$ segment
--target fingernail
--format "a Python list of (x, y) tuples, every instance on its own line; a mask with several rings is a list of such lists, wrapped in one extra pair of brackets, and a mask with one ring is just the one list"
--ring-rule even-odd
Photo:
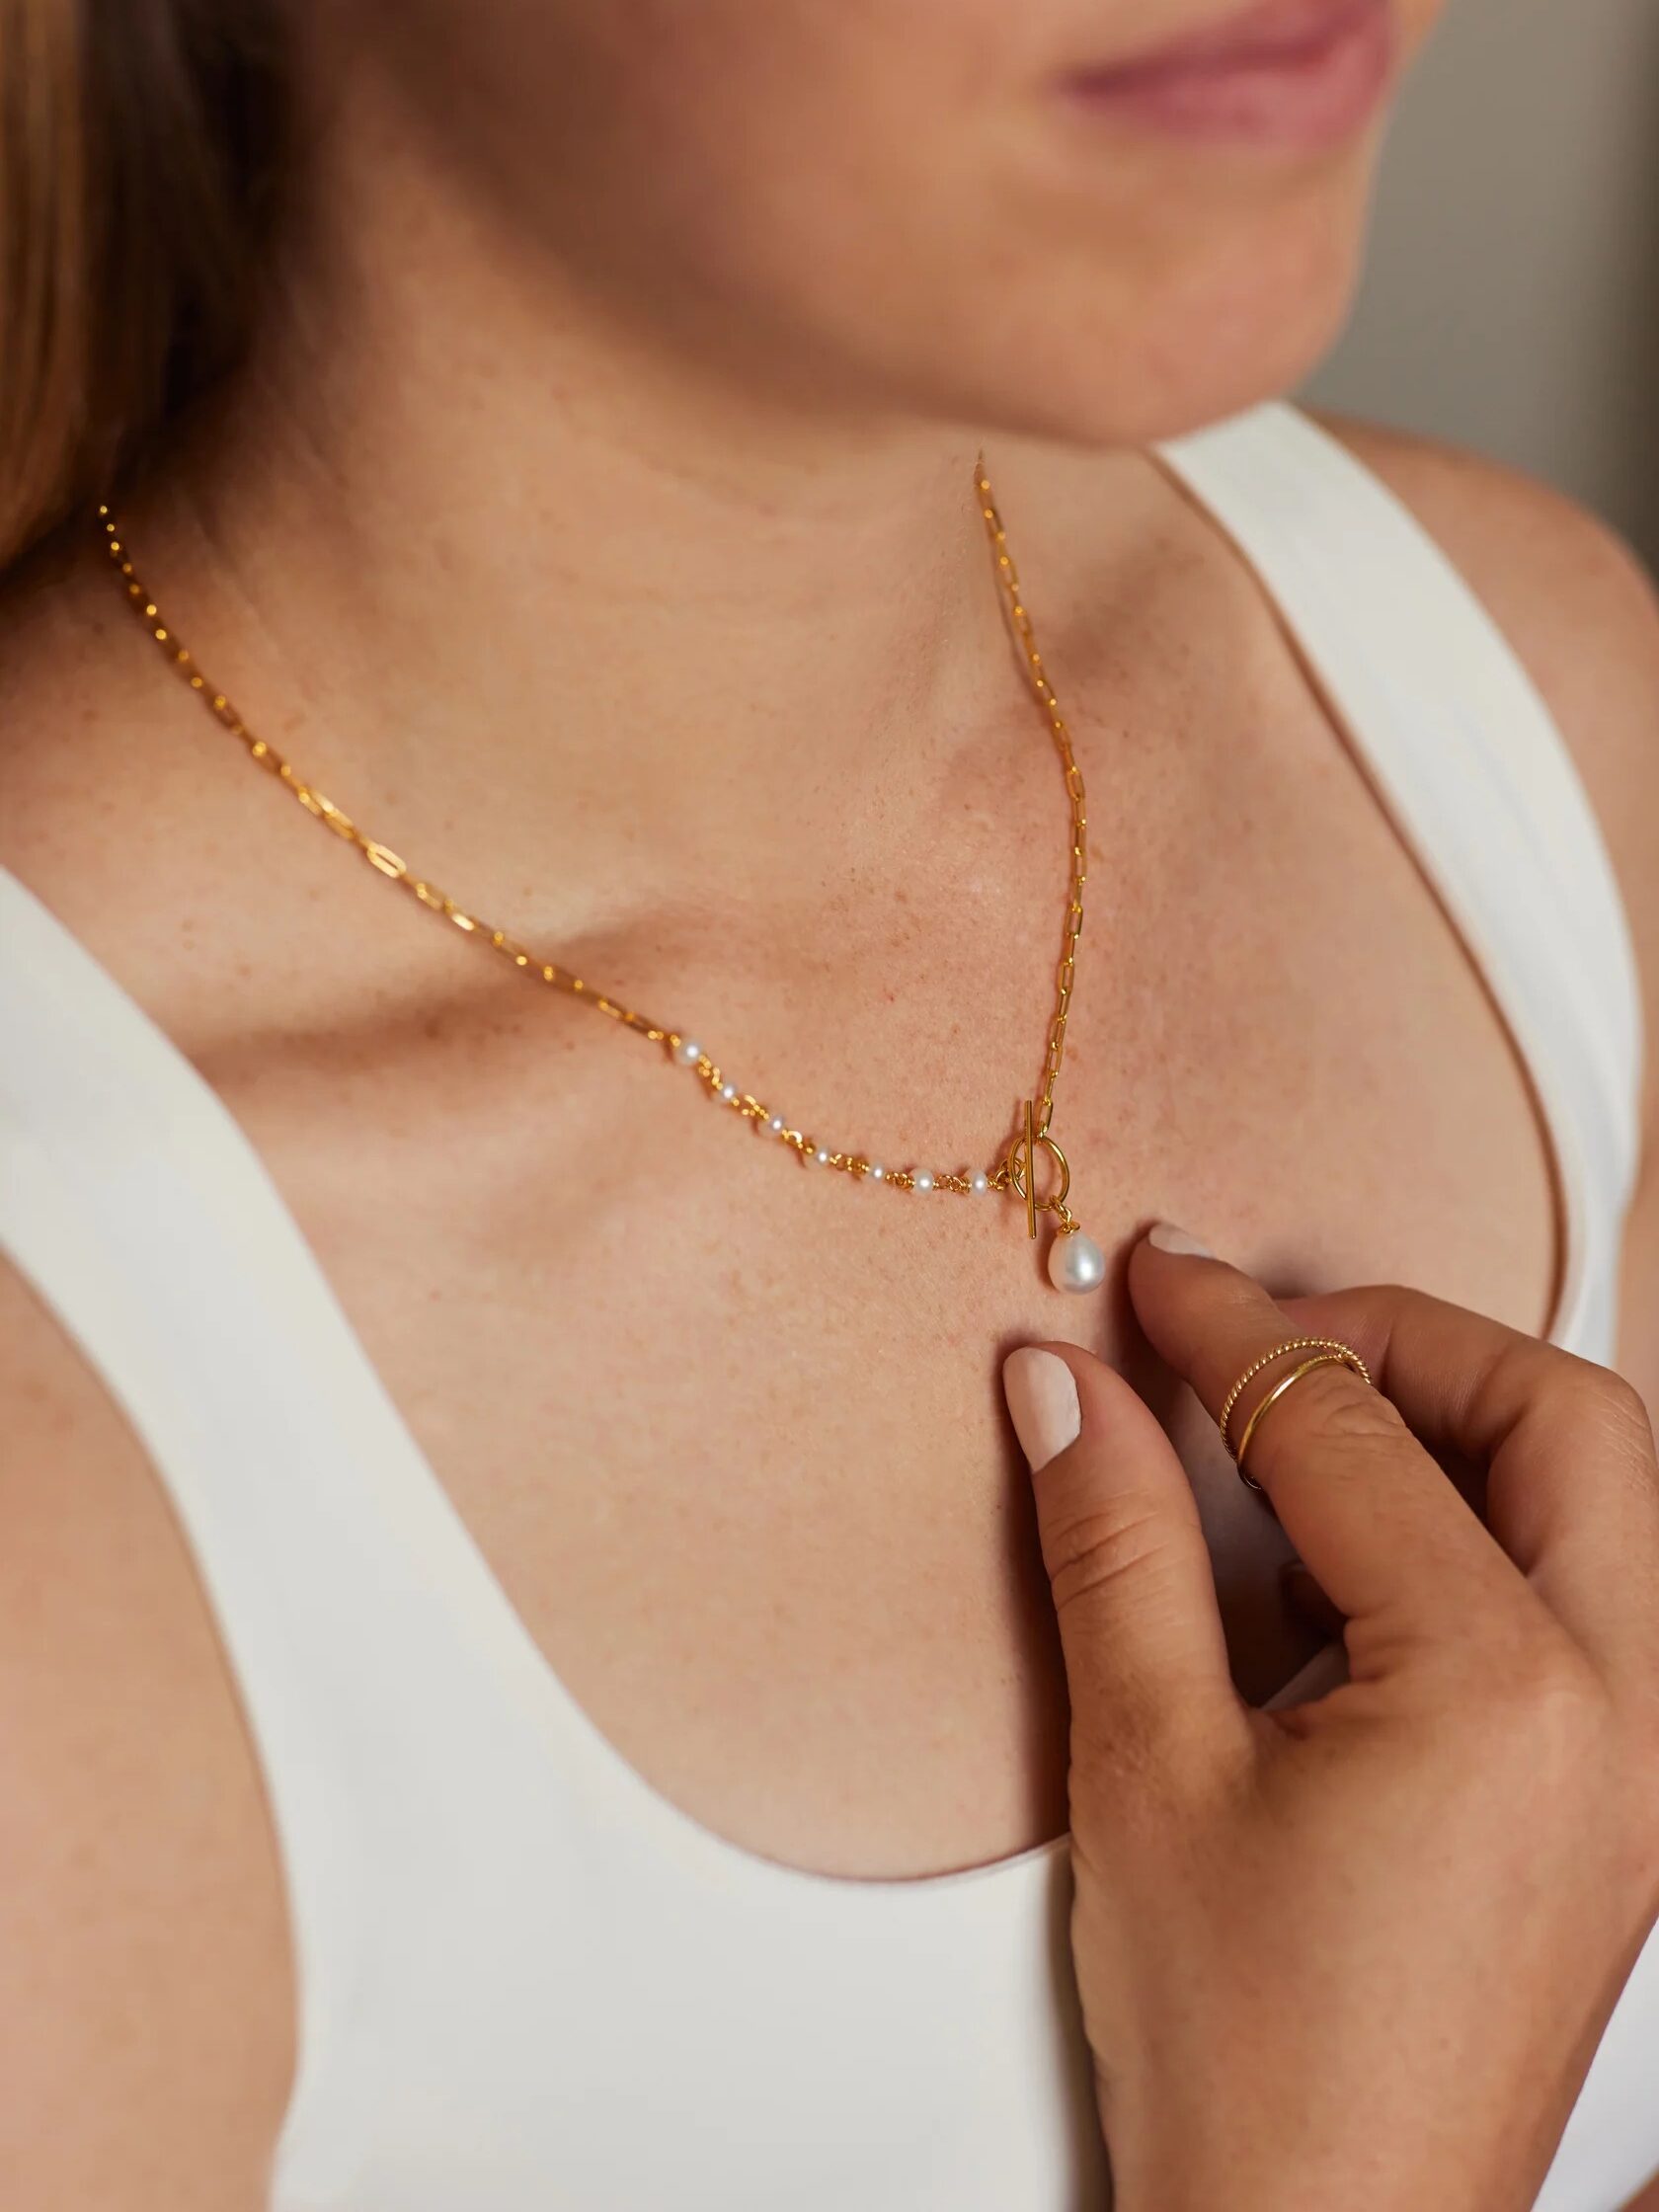
[(1080, 1431), (1080, 1409), (1075, 1381), (1067, 1364), (1056, 1354), (1037, 1347), (1020, 1347), (1008, 1355), (1002, 1366), (1003, 1390), (1015, 1431), (1033, 1473), (1075, 1441)]
[(1146, 1241), (1158, 1250), (1172, 1255), (1212, 1258), (1216, 1256), (1209, 1247), (1178, 1225), (1165, 1222), (1158, 1222), (1147, 1232)]

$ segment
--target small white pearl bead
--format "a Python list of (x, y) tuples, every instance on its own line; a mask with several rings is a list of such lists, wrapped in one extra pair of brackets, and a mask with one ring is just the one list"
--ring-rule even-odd
[(1101, 1289), (1106, 1277), (1105, 1256), (1100, 1246), (1082, 1231), (1075, 1231), (1054, 1237), (1048, 1256), (1048, 1272), (1056, 1289), (1075, 1295), (1085, 1294)]
[(819, 1147), (813, 1155), (817, 1164), (826, 1165), (830, 1163), (830, 1153), (827, 1148)]
[(985, 1171), (976, 1171), (970, 1179), (970, 1188), (974, 1195), (985, 1195), (988, 1188), (988, 1177)]
[(725, 1082), (720, 1086), (719, 1095), (722, 1100), (727, 1103), (734, 1103), (738, 1096), (737, 1086), (730, 1082)]
[(934, 1178), (930, 1171), (920, 1170), (915, 1173), (913, 1180), (915, 1190), (922, 1192), (930, 1192), (934, 1186)]
[(676, 1063), (685, 1066), (694, 1066), (703, 1058), (701, 1045), (694, 1039), (683, 1037), (673, 1049), (673, 1057)]
[(879, 1183), (885, 1180), (887, 1172), (884, 1165), (877, 1163), (871, 1163), (868, 1168), (868, 1176), (871, 1181)]
[[(784, 1117), (774, 1113), (766, 1121), (763, 1125), (768, 1134), (774, 1137), (781, 1136), (785, 1129), (786, 1123)], [(757, 1127), (762, 1126), (757, 1123)]]

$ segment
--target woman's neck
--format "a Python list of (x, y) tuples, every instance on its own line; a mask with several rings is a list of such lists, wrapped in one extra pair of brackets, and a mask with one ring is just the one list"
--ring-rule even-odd
[(514, 884), (557, 866), (569, 881), (634, 866), (659, 877), (667, 856), (693, 847), (739, 891), (754, 853), (805, 809), (845, 821), (848, 795), (893, 783), (900, 754), (925, 778), (1023, 702), (973, 485), (976, 434), (833, 399), (789, 368), (764, 381), (696, 346), (668, 350), (590, 280), (538, 249), (381, 78), (345, 73), (314, 143), (305, 205), (284, 238), (274, 324), (231, 399), (193, 437), (132, 533), (149, 581), (207, 669), (349, 808), (395, 798), (400, 835), (439, 837), (450, 867), (474, 879), (473, 828)]

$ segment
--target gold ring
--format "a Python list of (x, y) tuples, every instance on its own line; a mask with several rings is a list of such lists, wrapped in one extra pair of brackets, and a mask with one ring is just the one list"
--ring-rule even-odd
[(1290, 1340), (1264, 1354), (1244, 1370), (1227, 1392), (1218, 1419), (1222, 1440), (1235, 1462), (1241, 1455), (1232, 1448), (1228, 1433), (1229, 1419), (1239, 1397), (1255, 1377), (1281, 1358), (1300, 1350), (1330, 1352), (1340, 1355), (1369, 1385), (1372, 1380), (1363, 1360), (1341, 1341), (1303, 1337)]
[(1257, 1426), (1267, 1411), (1302, 1380), (1316, 1369), (1332, 1365), (1344, 1365), (1359, 1374), (1368, 1386), (1372, 1386), (1369, 1374), (1359, 1356), (1348, 1348), (1321, 1352), (1302, 1363), (1288, 1375), (1280, 1379), (1255, 1407), (1246, 1424), (1235, 1455), (1235, 1463), (1241, 1478), (1248, 1486), (1260, 1492), (1263, 1488), (1247, 1471), (1244, 1464), (1245, 1457)]

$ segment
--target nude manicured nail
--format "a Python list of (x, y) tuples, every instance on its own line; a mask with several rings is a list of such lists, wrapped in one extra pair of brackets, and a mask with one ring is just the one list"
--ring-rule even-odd
[(1212, 1258), (1216, 1256), (1209, 1247), (1178, 1225), (1165, 1222), (1158, 1222), (1147, 1231), (1146, 1241), (1160, 1251), (1173, 1255)]
[(1008, 1355), (1002, 1366), (1004, 1392), (1012, 1422), (1032, 1472), (1037, 1471), (1075, 1441), (1080, 1431), (1080, 1408), (1076, 1385), (1068, 1365), (1057, 1355), (1037, 1347), (1020, 1347)]

